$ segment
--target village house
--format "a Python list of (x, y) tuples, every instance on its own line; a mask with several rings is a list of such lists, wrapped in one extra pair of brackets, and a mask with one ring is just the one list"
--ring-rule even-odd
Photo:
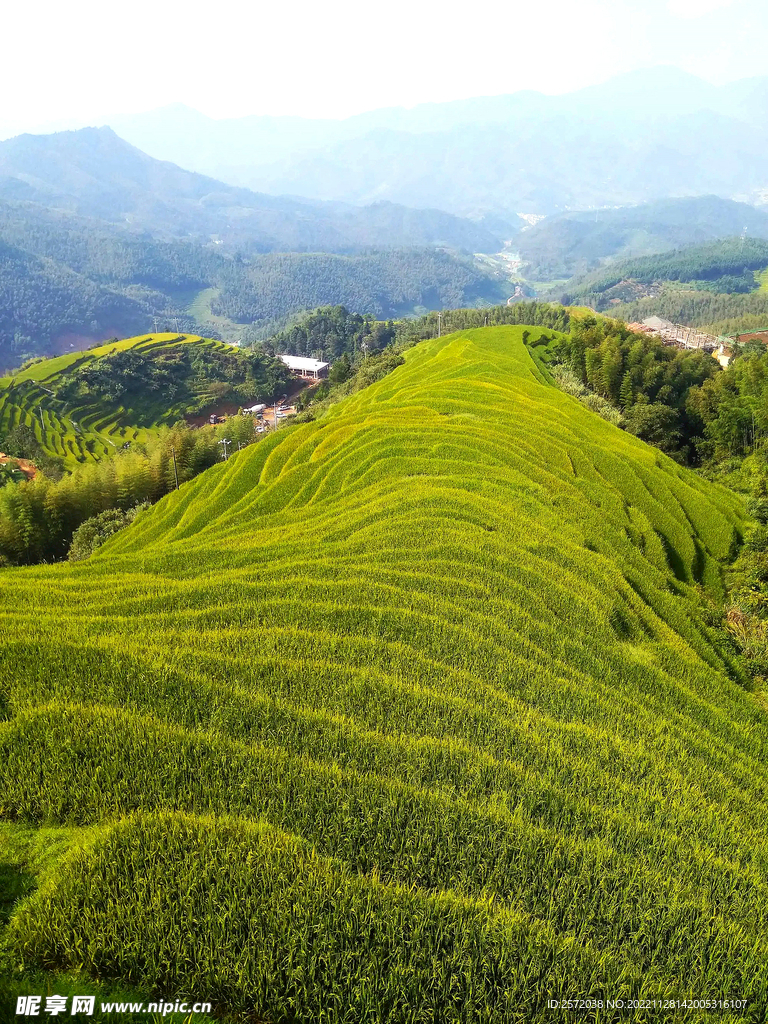
[(295, 375), (307, 379), (321, 379), (327, 377), (328, 373), (329, 364), (312, 358), (295, 356), (283, 354), (279, 354), (278, 357)]

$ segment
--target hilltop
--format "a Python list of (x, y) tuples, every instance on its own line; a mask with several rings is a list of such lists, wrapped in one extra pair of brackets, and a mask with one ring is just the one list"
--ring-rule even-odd
[(32, 447), (69, 468), (110, 454), (128, 443), (144, 441), (152, 430), (223, 403), (245, 405), (274, 394), (276, 386), (288, 383), (289, 373), (281, 362), (255, 354), (245, 354), (220, 342), (196, 336), (159, 334), (138, 336), (51, 359), (35, 361), (11, 377), (0, 378), (0, 448), (4, 436), (25, 427)]
[(750, 1001), (733, 1021), (759, 1020), (768, 1006), (766, 775), (768, 718), (715, 630), (706, 623), (723, 592), (723, 561), (737, 546), (746, 522), (740, 500), (617, 429), (556, 388), (535, 352), (553, 336), (540, 328), (502, 327), (466, 331), (418, 344), (394, 372), (310, 422), (282, 430), (171, 493), (81, 565), (2, 570), (0, 666), (6, 719), (0, 725), (0, 803), (9, 874), (29, 879), (45, 864), (45, 884), (15, 908), (5, 933), (9, 968), (73, 970), (154, 991), (185, 992), (264, 1020), (508, 1022), (550, 1020), (549, 998), (699, 997), (704, 993)]
[(763, 276), (768, 264), (768, 240), (748, 238), (732, 238), (630, 260), (621, 260), (553, 288), (561, 300), (585, 304), (594, 309), (628, 321), (637, 321), (652, 315), (659, 315), (673, 322), (703, 327), (717, 335), (727, 318), (735, 318), (736, 328), (742, 322), (751, 327), (750, 317), (760, 321), (768, 317), (768, 292), (764, 291)]

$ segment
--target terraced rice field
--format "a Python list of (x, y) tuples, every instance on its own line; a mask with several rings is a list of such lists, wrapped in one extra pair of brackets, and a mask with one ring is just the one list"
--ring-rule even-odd
[(0, 378), (0, 436), (21, 424), (29, 426), (43, 447), (51, 454), (61, 458), (67, 468), (73, 469), (77, 464), (99, 459), (113, 452), (127, 441), (142, 441), (152, 429), (163, 424), (171, 424), (180, 417), (180, 410), (164, 396), (157, 396), (152, 407), (143, 410), (142, 420), (145, 425), (137, 427), (134, 413), (122, 407), (106, 408), (102, 399), (80, 405), (72, 405), (56, 398), (56, 387), (67, 373), (112, 352), (132, 349), (145, 354), (156, 354), (182, 344), (190, 344), (213, 348), (229, 348), (222, 343), (189, 335), (180, 340), (178, 334), (157, 334), (132, 338), (36, 363), (13, 377)]
[(4, 571), (0, 591), (0, 668), (7, 718), (0, 726), (0, 809), (6, 829), (66, 828), (57, 859), (32, 897), (16, 906), (5, 934), (16, 965), (122, 979), (147, 991), (191, 992), (244, 1019), (274, 1022), (496, 1022), (721, 1019), (705, 1009), (548, 1009), (549, 999), (746, 999), (727, 1020), (762, 1022), (768, 1005), (768, 737), (766, 714), (706, 621), (707, 601), (722, 599), (722, 565), (744, 528), (738, 500), (597, 417), (551, 385), (522, 343), (521, 327), (471, 331), (418, 345), (392, 375), (338, 404), (319, 421), (287, 428), (181, 487), (83, 564)]

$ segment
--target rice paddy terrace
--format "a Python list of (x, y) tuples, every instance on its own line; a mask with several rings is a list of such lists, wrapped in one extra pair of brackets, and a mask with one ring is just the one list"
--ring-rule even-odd
[[(166, 354), (181, 345), (231, 351), (230, 347), (220, 342), (196, 336), (160, 333), (113, 342), (91, 349), (37, 362), (12, 377), (0, 378), (0, 436), (21, 424), (29, 426), (44, 449), (62, 459), (67, 468), (108, 455), (127, 441), (142, 441), (154, 427), (173, 423), (184, 411), (165, 394), (146, 396), (139, 409), (107, 402), (100, 395), (74, 404), (57, 397), (56, 390), (71, 373), (109, 354), (131, 350), (152, 358)], [(200, 397), (205, 398), (206, 384), (203, 380), (200, 384)]]
[[(0, 667), (5, 715), (0, 730), (0, 836), (58, 837), (37, 889), (13, 909), (4, 935), (14, 966), (120, 979), (149, 992), (192, 993), (246, 1019), (273, 1022), (484, 1022), (721, 1019), (705, 1009), (630, 1009), (629, 999), (748, 1000), (727, 1019), (762, 1022), (768, 1005), (768, 718), (706, 620), (709, 600), (722, 600), (721, 563), (739, 540), (744, 516), (736, 499), (604, 421), (552, 386), (523, 343), (521, 327), (473, 330), (419, 344), (394, 373), (307, 424), (288, 427), (180, 488), (82, 564), (3, 571), (0, 592)], [(627, 1009), (552, 1011), (548, 999), (627, 1000)]]

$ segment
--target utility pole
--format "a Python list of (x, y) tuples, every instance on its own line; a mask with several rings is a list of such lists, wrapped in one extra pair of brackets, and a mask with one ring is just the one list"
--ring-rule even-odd
[(225, 461), (228, 460), (228, 450), (227, 446), (232, 444), (232, 440), (225, 438), (218, 442), (218, 443), (223, 446), (223, 458)]
[[(275, 429), (277, 431), (279, 422), (278, 417), (278, 402), (275, 398), (274, 416), (275, 424), (274, 423)], [(279, 404), (281, 405), (283, 401), (288, 395), (284, 395), (279, 399)]]
[(179, 490), (179, 484), (176, 458), (175, 447), (171, 446), (172, 455), (174, 472), (175, 482), (175, 489)]
[(438, 338), (442, 337), (441, 336), (441, 329), (442, 313), (438, 311), (437, 315), (438, 319)]

